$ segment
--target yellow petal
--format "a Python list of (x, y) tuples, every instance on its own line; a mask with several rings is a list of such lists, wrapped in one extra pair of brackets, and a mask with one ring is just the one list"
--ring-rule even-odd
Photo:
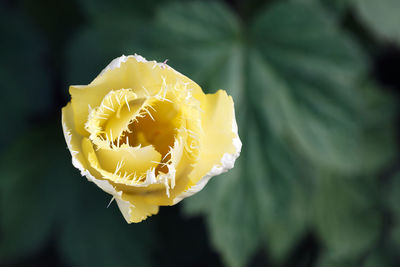
[(194, 194), (202, 189), (211, 177), (218, 175), (232, 168), (236, 159), (240, 155), (241, 147), (241, 142), (238, 135), (233, 102), (232, 98), (226, 94), (224, 90), (220, 90), (214, 94), (208, 94), (202, 99), (201, 106), (203, 112), (201, 120), (202, 128), (204, 132), (201, 147), (200, 154), (198, 160), (189, 176), (191, 183), (187, 189), (173, 200), (175, 204), (184, 198)]
[(100, 164), (106, 170), (113, 173), (118, 172), (122, 177), (124, 173), (130, 174), (135, 173), (137, 177), (140, 177), (146, 175), (147, 171), (151, 169), (155, 169), (161, 160), (161, 154), (155, 150), (155, 148), (151, 145), (139, 148), (134, 148), (130, 147), (125, 149), (100, 149), (96, 151), (96, 154)]
[(101, 174), (104, 179), (107, 179), (115, 183), (121, 183), (127, 185), (142, 186), (146, 186), (150, 184), (157, 183), (153, 174), (156, 167), (161, 160), (161, 154), (155, 150), (153, 146), (139, 147), (125, 147), (117, 149), (105, 149), (101, 148), (95, 151), (91, 142), (88, 138), (83, 138), (82, 143), (83, 153), (88, 160), (92, 168)]
[(153, 61), (147, 61), (142, 57), (136, 55), (134, 56), (122, 56), (113, 60), (88, 86), (70, 86), (71, 101), (74, 112), (76, 131), (85, 136), (89, 136), (84, 127), (86, 121), (89, 113), (89, 109), (97, 107), (100, 105), (104, 97), (112, 90), (117, 90), (125, 88), (131, 88), (137, 95), (155, 94), (159, 91), (163, 84), (175, 84), (177, 79), (187, 84), (193, 89), (195, 94), (202, 90), (195, 83), (188, 78), (164, 64)]
[(64, 135), (70, 152), (72, 157), (72, 161), (74, 166), (82, 171), (82, 169), (87, 168), (87, 163), (81, 152), (81, 143), (82, 137), (76, 133), (74, 123), (74, 114), (71, 103), (68, 103), (62, 110), (62, 123)]
[(117, 203), (124, 216), (125, 220), (129, 223), (136, 223), (140, 222), (144, 220), (148, 217), (152, 215), (157, 214), (159, 210), (159, 206), (145, 203), (141, 200), (140, 196), (129, 195), (123, 194), (122, 197), (123, 200), (117, 200)]
[(81, 144), (82, 142), (82, 138), (75, 130), (73, 116), (74, 115), (72, 107), (70, 103), (62, 109), (62, 122), (64, 134), (66, 141), (72, 157), (72, 162), (74, 166), (81, 171), (81, 176), (86, 176), (88, 180), (94, 183), (104, 191), (116, 197), (120, 197), (121, 192), (117, 192), (112, 184), (111, 185), (108, 181), (95, 178), (101, 176), (92, 168), (91, 168), (89, 163), (86, 159), (86, 155), (84, 155)]

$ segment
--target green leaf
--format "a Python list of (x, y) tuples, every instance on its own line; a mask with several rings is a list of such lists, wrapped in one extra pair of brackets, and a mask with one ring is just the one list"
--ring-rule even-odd
[(392, 245), (390, 246), (395, 249), (397, 252), (400, 251), (400, 204), (399, 206), (400, 200), (400, 173), (396, 173), (385, 185), (383, 189), (383, 193), (385, 197), (384, 201), (391, 215), (392, 221), (392, 226), (389, 231), (389, 241)]
[[(360, 170), (361, 162), (357, 161), (359, 155), (357, 149), (359, 145), (360, 127), (356, 122), (359, 110), (361, 104), (356, 92), (357, 81), (363, 73), (364, 58), (355, 43), (346, 35), (338, 31), (335, 24), (329, 20), (329, 16), (324, 16), (324, 11), (316, 6), (293, 4), (280, 4), (263, 13), (255, 22), (253, 30), (255, 38), (256, 48), (251, 54), (253, 67), (251, 73), (259, 72), (258, 76), (263, 79), (249, 79), (257, 82), (253, 87), (254, 95), (259, 100), (254, 102), (264, 106), (259, 108), (260, 112), (272, 125), (272, 130), (281, 135), (286, 135), (300, 151), (312, 161), (321, 166), (337, 170), (350, 171)], [(281, 20), (282, 16), (288, 19)]]
[(219, 190), (218, 195), (213, 197), (214, 205), (208, 218), (210, 227), (211, 239), (216, 247), (222, 254), (224, 261), (230, 266), (244, 266), (248, 260), (254, 253), (260, 242), (258, 216), (257, 211), (256, 200), (251, 193), (252, 185), (248, 183), (251, 178), (250, 172), (247, 177), (243, 175), (243, 170), (240, 165), (244, 161), (239, 161), (235, 168), (232, 172), (229, 177), (220, 177)]
[[(235, 169), (211, 182), (205, 192), (185, 201), (188, 212), (208, 214), (211, 234), (218, 250), (222, 252), (227, 263), (233, 266), (243, 265), (255, 251), (260, 240), (253, 230), (254, 223), (247, 222), (243, 216), (251, 216), (258, 221), (258, 228), (263, 237), (274, 260), (282, 261), (302, 236), (307, 222), (307, 176), (304, 162), (287, 151), (294, 150), (317, 166), (332, 169), (343, 173), (361, 171), (363, 163), (359, 149), (361, 145), (362, 125), (353, 122), (362, 114), (362, 99), (357, 97), (358, 80), (364, 73), (364, 57), (351, 38), (340, 32), (319, 7), (307, 4), (277, 4), (262, 12), (252, 27), (251, 36), (246, 37), (239, 22), (235, 22), (235, 16), (225, 7), (216, 3), (208, 4), (193, 3), (185, 5), (173, 5), (161, 10), (159, 17), (161, 23), (166, 24), (168, 18), (175, 18), (166, 25), (169, 44), (170, 64), (175, 65), (201, 84), (207, 92), (220, 88), (226, 89), (234, 97), (244, 149)], [(260, 117), (262, 128), (250, 127), (245, 123), (253, 116)], [(179, 47), (179, 54), (174, 53), (174, 45)], [(219, 21), (213, 26), (213, 19), (220, 17)], [(252, 242), (246, 241), (249, 235), (253, 235)], [(268, 140), (254, 145), (255, 140)], [(208, 16), (199, 16), (202, 11)], [(241, 217), (237, 214), (247, 212)]]
[(220, 179), (212, 179), (208, 182), (206, 187), (204, 188), (198, 193), (190, 197), (190, 199), (185, 201), (185, 203), (182, 207), (184, 211), (184, 213), (190, 216), (196, 216), (200, 215), (205, 214), (209, 215), (209, 212), (211, 212), (212, 208), (215, 204), (211, 199), (218, 195), (218, 191), (219, 187), (224, 188), (224, 183), (226, 179), (229, 179), (230, 174), (220, 174)]
[(385, 88), (381, 88), (373, 82), (369, 82), (360, 86), (361, 91), (359, 97), (363, 99), (364, 113), (366, 114), (360, 118), (361, 125), (363, 126), (363, 131), (360, 140), (361, 145), (359, 149), (360, 160), (362, 165), (363, 172), (367, 174), (370, 173), (376, 173), (387, 167), (392, 163), (395, 158), (397, 152), (397, 148), (394, 144), (396, 139), (396, 115), (398, 111), (397, 104), (397, 100), (390, 94), (384, 92)]
[(358, 259), (342, 259), (332, 258), (326, 251), (321, 254), (317, 262), (316, 266), (321, 267), (356, 267), (360, 266), (369, 267), (379, 267), (383, 266), (388, 267), (392, 267), (397, 266), (394, 260), (397, 256), (393, 249), (383, 244), (376, 244), (378, 245), (367, 254), (363, 257)]
[(337, 13), (337, 14), (342, 15), (347, 11), (351, 4), (352, 4), (353, 0), (318, 0), (329, 9), (331, 9)]
[(289, 152), (285, 144), (275, 136), (271, 135), (264, 135), (269, 132), (259, 126), (258, 128), (249, 128), (248, 143), (247, 162), (247, 171), (252, 177), (250, 181), (251, 187), (248, 193), (255, 196), (260, 224), (260, 230), (269, 253), (270, 257), (275, 261), (280, 263), (284, 261), (293, 248), (303, 236), (307, 226), (309, 212), (307, 208), (309, 201), (307, 194), (307, 179), (300, 180), (296, 177), (303, 175), (296, 161), (296, 157)]
[[(327, 12), (332, 15), (339, 19), (343, 18), (343, 16), (349, 9), (349, 8), (354, 1), (355, 0), (291, 0), (294, 1), (308, 3), (319, 4), (326, 9)], [(340, 20), (336, 21), (339, 23)]]
[(381, 246), (375, 250), (370, 254), (366, 257), (364, 266), (367, 267), (376, 267), (387, 266), (389, 267), (394, 266), (392, 267), (397, 266), (394, 259), (396, 259), (397, 255), (397, 254), (392, 252), (394, 251), (389, 247), (381, 247)]
[(359, 15), (360, 19), (375, 33), (380, 37), (386, 41), (393, 41), (400, 42), (400, 17), (398, 13), (400, 9), (400, 2), (396, 0), (382, 0), (378, 1), (372, 0), (354, 0), (354, 3)]
[(330, 257), (335, 260), (357, 259), (370, 249), (373, 243), (377, 241), (381, 225), (381, 215), (375, 204), (377, 202), (375, 190), (377, 186), (376, 181), (372, 179), (357, 180), (353, 179), (346, 179), (325, 174), (317, 182), (314, 204), (315, 206), (315, 226), (320, 238), (328, 249)]
[[(243, 265), (255, 251), (260, 240), (253, 230), (255, 224), (243, 218), (250, 216), (258, 221), (258, 228), (268, 246), (268, 251), (276, 261), (282, 261), (301, 237), (307, 223), (307, 170), (302, 165), (308, 161), (317, 166), (343, 173), (362, 172), (365, 166), (361, 151), (364, 124), (356, 122), (363, 117), (364, 100), (357, 95), (358, 82), (365, 72), (363, 54), (351, 38), (337, 29), (337, 25), (317, 5), (288, 3), (273, 5), (260, 14), (252, 26), (249, 37), (226, 7), (216, 3), (192, 3), (184, 5), (170, 5), (159, 12), (160, 23), (166, 26), (166, 45), (171, 64), (201, 83), (202, 87), (209, 92), (222, 87), (234, 96), (239, 122), (239, 131), (245, 146), (234, 170), (212, 182), (204, 192), (185, 201), (188, 212), (208, 214), (213, 241), (218, 250), (222, 252), (227, 263), (233, 266)], [(254, 115), (261, 119), (262, 128), (250, 127), (245, 123)], [(286, 151), (297, 151), (295, 157)], [(300, 159), (300, 155), (307, 158), (306, 162)], [(252, 243), (247, 239), (252, 235)]]
[(326, 253), (322, 253), (318, 259), (316, 266), (321, 267), (354, 267), (361, 266), (354, 260), (343, 260), (332, 258), (329, 254), (325, 252)]
[[(160, 26), (160, 31), (162, 34), (159, 39), (163, 46), (164, 52), (169, 58), (169, 63), (184, 74), (190, 74), (191, 78), (196, 81), (201, 82), (205, 91), (209, 92), (213, 92), (219, 88), (226, 89), (228, 87), (220, 87), (229, 85), (229, 91), (237, 100), (242, 95), (244, 83), (243, 76), (244, 53), (242, 44), (240, 41), (241, 37), (240, 24), (237, 18), (228, 8), (217, 1), (204, 2), (204, 3), (196, 1), (184, 4), (180, 3), (172, 4), (162, 8), (158, 11), (157, 21)], [(223, 78), (226, 76), (230, 78)]]

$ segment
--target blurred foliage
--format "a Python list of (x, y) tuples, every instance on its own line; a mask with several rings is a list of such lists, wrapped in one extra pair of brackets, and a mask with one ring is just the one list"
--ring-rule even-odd
[[(42, 34), (23, 16), (18, 11), (7, 12), (0, 9), (0, 31), (2, 35), (2, 40), (0, 43), (0, 55), (1, 59), (0, 72), (0, 86), (2, 89), (2, 98), (4, 101), (0, 108), (0, 120), (7, 123), (7, 127), (1, 127), (0, 134), (1, 137), (12, 136), (17, 136), (18, 133), (26, 130), (25, 125), (30, 118), (34, 114), (38, 115), (48, 111), (52, 98), (49, 77), (50, 70), (46, 68), (44, 60), (44, 55), (46, 47)], [(6, 138), (2, 138), (0, 142), (0, 150), (7, 143)], [(36, 99), (35, 103), (31, 103), (32, 98)], [(8, 26), (13, 24), (13, 28)]]
[(400, 42), (400, 17), (397, 11), (400, 10), (400, 2), (395, 0), (383, 0), (379, 1), (369, 0), (355, 0), (355, 4), (360, 17), (367, 26), (382, 38), (391, 41)]
[[(400, 171), (398, 159), (396, 122), (398, 118), (397, 93), (385, 89), (373, 71), (374, 58), (387, 42), (398, 44), (400, 25), (397, 0), (304, 0), (198, 1), (99, 1), (89, 0), (52, 2), (47, 0), (4, 1), (0, 6), (1, 51), (0, 84), (3, 94), (2, 116), (0, 178), (0, 265), (13, 266), (49, 265), (78, 266), (229, 266), (398, 266), (400, 262)], [(72, 166), (60, 125), (60, 109), (69, 99), (67, 84), (88, 84), (110, 60), (120, 55), (136, 53), (160, 61), (169, 60), (168, 64), (200, 84), (207, 93), (225, 88), (234, 99), (243, 149), (234, 169), (210, 181), (204, 190), (175, 207), (162, 208), (160, 214), (140, 224), (127, 226), (114, 203), (107, 209), (109, 197), (84, 179)], [(45, 263), (43, 252), (56, 254), (51, 263)]]

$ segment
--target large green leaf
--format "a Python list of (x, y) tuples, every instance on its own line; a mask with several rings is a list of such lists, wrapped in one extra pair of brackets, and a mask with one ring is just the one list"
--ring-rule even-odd
[(210, 227), (211, 238), (218, 251), (222, 252), (223, 258), (229, 266), (243, 266), (258, 246), (260, 242), (258, 216), (255, 195), (249, 193), (253, 186), (249, 182), (252, 174), (249, 173), (248, 176), (242, 176), (244, 170), (239, 162), (229, 177), (222, 178), (219, 184), (219, 192), (211, 198), (214, 204), (211, 210), (208, 218)]
[(318, 259), (316, 266), (321, 267), (353, 267), (360, 266), (357, 261), (353, 260), (338, 260), (334, 258), (330, 257), (331, 256), (327, 253), (322, 253)]
[(259, 216), (260, 228), (263, 239), (267, 246), (269, 253), (273, 260), (280, 262), (284, 260), (288, 254), (303, 236), (306, 229), (309, 212), (307, 208), (310, 199), (307, 193), (307, 179), (302, 180), (297, 178), (305, 174), (306, 171), (299, 168), (296, 156), (289, 152), (286, 145), (278, 138), (270, 133), (263, 123), (258, 122), (258, 128), (249, 128), (249, 133), (246, 139), (248, 143), (248, 151), (244, 154), (247, 168), (245, 173), (242, 173), (242, 177), (248, 174), (252, 178), (248, 181), (251, 185), (248, 191), (248, 195), (253, 195), (257, 201), (255, 207)]
[(328, 250), (331, 258), (336, 259), (357, 259), (367, 252), (378, 239), (382, 219), (376, 205), (377, 201), (377, 197), (373, 190), (377, 187), (375, 179), (360, 181), (327, 175), (323, 175), (322, 179), (318, 179), (316, 188), (315, 203), (315, 217), (316, 229)]
[[(362, 162), (356, 162), (358, 154), (355, 148), (359, 145), (357, 137), (360, 133), (360, 126), (354, 123), (361, 107), (354, 88), (358, 77), (362, 74), (364, 61), (360, 52), (350, 38), (339, 32), (318, 7), (302, 4), (279, 4), (264, 11), (252, 26), (251, 31), (242, 31), (240, 24), (227, 8), (216, 3), (193, 3), (185, 5), (175, 5), (162, 9), (159, 18), (169, 31), (171, 63), (194, 77), (209, 92), (222, 87), (234, 96), (239, 122), (239, 131), (243, 139), (244, 149), (235, 169), (211, 184), (204, 192), (186, 201), (188, 212), (198, 212), (203, 209), (209, 216), (210, 227), (215, 245), (223, 254), (230, 265), (243, 265), (253, 253), (261, 240), (265, 240), (274, 259), (281, 261), (303, 234), (308, 212), (304, 209), (307, 199), (304, 187), (307, 179), (299, 180), (306, 171), (297, 165), (303, 162), (291, 154), (296, 151), (313, 163), (343, 172), (359, 170)], [(261, 127), (246, 124), (253, 116)], [(178, 46), (180, 54), (173, 54)], [(167, 18), (173, 18), (167, 25)], [(256, 227), (253, 220), (258, 221)], [(218, 17), (218, 23), (213, 22)]]
[[(166, 39), (171, 64), (201, 83), (206, 92), (221, 88), (226, 89), (234, 98), (239, 121), (239, 131), (244, 144), (242, 155), (235, 168), (227, 174), (217, 178), (199, 195), (185, 201), (186, 211), (195, 214), (201, 212), (208, 214), (210, 229), (214, 243), (229, 265), (241, 266), (249, 259), (259, 243), (264, 239), (274, 260), (281, 261), (299, 240), (307, 224), (309, 211), (305, 208), (311, 195), (307, 194), (309, 164), (341, 173), (352, 174), (365, 172), (364, 130), (365, 108), (366, 103), (359, 90), (359, 80), (365, 72), (365, 61), (361, 51), (350, 37), (338, 30), (336, 25), (317, 5), (288, 3), (272, 5), (254, 21), (250, 31), (245, 30), (228, 8), (216, 3), (193, 3), (185, 5), (172, 5), (160, 11), (159, 20), (165, 25), (170, 39)], [(256, 120), (259, 127), (252, 126), (252, 117)], [(257, 220), (257, 227), (252, 220)]]
[[(216, 3), (201, 4), (194, 3), (186, 5), (175, 5), (162, 9), (159, 18), (168, 31), (163, 39), (171, 46), (167, 49), (172, 64), (183, 72), (191, 75), (195, 80), (200, 81), (206, 91), (214, 91), (219, 88), (224, 88), (233, 96), (239, 109), (250, 102), (257, 112), (263, 114), (265, 122), (271, 123), (271, 129), (278, 135), (285, 135), (301, 153), (318, 163), (330, 168), (348, 171), (359, 171), (363, 166), (359, 159), (360, 138), (361, 134), (357, 119), (360, 115), (361, 101), (356, 95), (357, 80), (364, 69), (365, 61), (359, 49), (350, 38), (336, 29), (336, 25), (324, 15), (324, 11), (316, 6), (304, 4), (279, 4), (266, 10), (254, 23), (251, 31), (241, 31), (241, 26), (227, 9)], [(219, 18), (218, 23), (214, 23), (215, 18)], [(201, 17), (200, 12), (208, 15)], [(184, 22), (189, 16), (190, 22)]]
[[(205, 90), (213, 91), (227, 82), (231, 82), (232, 88), (232, 93), (243, 91), (243, 80), (239, 80), (243, 75), (243, 50), (242, 43), (239, 41), (242, 37), (238, 20), (232, 12), (225, 6), (216, 1), (204, 2), (193, 2), (185, 4), (176, 3), (164, 7), (159, 10), (157, 20), (161, 27), (163, 34), (159, 36), (160, 42), (168, 56), (171, 64), (185, 74), (190, 74), (194, 80), (202, 82)], [(235, 80), (228, 79), (224, 79), (224, 74), (232, 78), (232, 72), (237, 75)]]
[[(283, 4), (268, 10), (256, 20), (253, 28), (256, 50), (250, 55), (253, 59), (251, 73), (258, 73), (259, 79), (249, 79), (256, 82), (252, 88), (258, 101), (254, 99), (253, 103), (262, 105), (259, 109), (266, 121), (270, 121), (273, 131), (280, 135), (284, 135), (308, 158), (319, 165), (329, 168), (346, 171), (360, 170), (362, 164), (359, 160), (357, 148), (359, 147), (360, 127), (357, 123), (358, 110), (360, 106), (360, 99), (356, 96), (356, 82), (363, 70), (364, 60), (359, 50), (351, 39), (337, 30), (335, 24), (325, 16), (323, 10), (310, 5)], [(287, 19), (281, 21), (282, 16)]]
[(398, 13), (400, 9), (400, 2), (396, 0), (354, 0), (354, 3), (359, 15), (361, 20), (375, 33), (380, 37), (387, 41), (393, 41), (400, 42), (400, 17)]
[(385, 203), (390, 213), (392, 220), (392, 226), (389, 231), (389, 240), (391, 247), (397, 251), (397, 254), (400, 250), (400, 204), (399, 206), (400, 200), (400, 174), (396, 173), (391, 179), (384, 187), (383, 192), (385, 195)]
[(396, 261), (395, 263), (398, 254), (394, 252), (392, 248), (390, 247), (381, 245), (373, 251), (366, 257), (364, 266), (367, 267), (379, 267), (384, 266), (386, 267), (397, 266)]
[(340, 21), (349, 9), (349, 8), (354, 1), (355, 0), (290, 0), (305, 3), (309, 3), (318, 4), (325, 8), (327, 12), (333, 16), (335, 16), (337, 20), (336, 23), (339, 23)]

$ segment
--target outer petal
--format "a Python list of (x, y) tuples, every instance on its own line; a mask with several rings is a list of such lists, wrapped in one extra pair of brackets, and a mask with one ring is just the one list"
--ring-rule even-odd
[(82, 171), (83, 169), (87, 168), (86, 160), (84, 158), (81, 152), (81, 142), (82, 138), (74, 129), (74, 120), (72, 106), (69, 102), (62, 110), (62, 124), (64, 136), (66, 140), (67, 145), (72, 157), (72, 162), (74, 166)]
[(120, 209), (124, 216), (125, 220), (129, 223), (136, 223), (140, 222), (144, 220), (148, 217), (152, 215), (157, 214), (159, 210), (159, 206), (145, 203), (140, 198), (140, 196), (136, 196), (130, 195), (127, 198), (124, 193), (121, 199), (117, 199), (117, 203)]
[(138, 55), (132, 56), (122, 56), (113, 60), (89, 85), (85, 86), (79, 85), (70, 87), (71, 101), (74, 112), (76, 130), (82, 135), (87, 136), (88, 134), (84, 128), (89, 112), (90, 107), (94, 108), (100, 105), (105, 95), (111, 91), (126, 88), (130, 88), (137, 93), (147, 93), (154, 94), (161, 88), (163, 84), (175, 84), (178, 79), (187, 84), (197, 92), (202, 90), (195, 83), (185, 76), (176, 71), (165, 64), (154, 61), (149, 61)]
[(205, 95), (201, 100), (201, 107), (204, 112), (202, 115), (202, 126), (204, 134), (203, 136), (200, 155), (197, 162), (194, 166), (193, 170), (189, 175), (192, 184), (182, 193), (174, 198), (174, 205), (184, 198), (193, 195), (202, 189), (207, 183), (211, 177), (218, 175), (232, 168), (236, 159), (240, 154), (242, 144), (238, 135), (238, 130), (235, 117), (233, 101), (231, 97), (227, 95), (225, 91), (219, 89), (218, 93)]

